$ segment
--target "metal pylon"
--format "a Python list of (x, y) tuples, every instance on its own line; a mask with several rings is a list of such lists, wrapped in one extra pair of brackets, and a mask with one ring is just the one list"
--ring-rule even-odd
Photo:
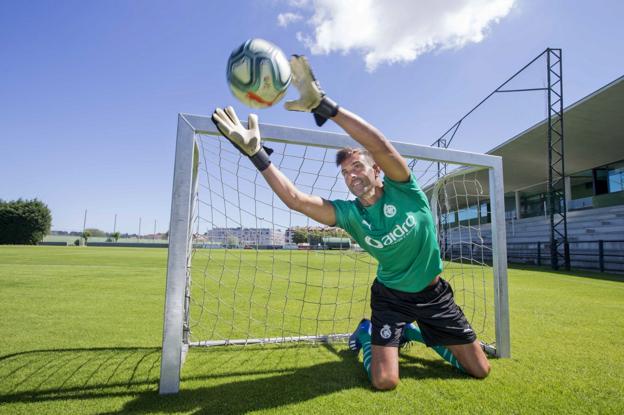
[(564, 135), (563, 102), (562, 55), (562, 49), (549, 49), (547, 51), (548, 106), (548, 158), (549, 166), (547, 198), (550, 222), (550, 249), (551, 265), (553, 269), (558, 270), (562, 264), (566, 270), (570, 269), (569, 247), (567, 237), (567, 212), (564, 179), (565, 175), (564, 160)]

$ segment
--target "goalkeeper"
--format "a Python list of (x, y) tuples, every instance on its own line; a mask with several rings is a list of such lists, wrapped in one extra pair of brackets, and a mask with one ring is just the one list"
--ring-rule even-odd
[(355, 201), (336, 200), (330, 201), (300, 191), (269, 159), (269, 153), (262, 147), (256, 114), (249, 115), (247, 129), (243, 126), (232, 108), (216, 109), (212, 118), (220, 132), (254, 163), (273, 190), (288, 207), (328, 226), (337, 226), (346, 230), (359, 245), (379, 261), (377, 276), (371, 288), (371, 320), (362, 320), (349, 340), (349, 347), (355, 351), (363, 350), (364, 367), (374, 387), (380, 390), (393, 389), (399, 383), (398, 347), (410, 341), (421, 342), (432, 348), (453, 366), (477, 378), (485, 378), (491, 370), (488, 361), (474, 332), (459, 306), (454, 303), (452, 287), (440, 277), (442, 266), (433, 220), (428, 202), (403, 158), (381, 132), (356, 115), (338, 105), (326, 96), (315, 79), (306, 58), (294, 55), (291, 59), (293, 82), (301, 95), (299, 99), (285, 104), (287, 110), (312, 112), (318, 126), (331, 118), (364, 148), (338, 150), (336, 160), (348, 188), (356, 197)]

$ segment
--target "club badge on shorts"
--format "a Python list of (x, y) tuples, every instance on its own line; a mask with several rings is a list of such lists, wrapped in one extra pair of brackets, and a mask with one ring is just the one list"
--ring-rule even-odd
[(390, 338), (392, 334), (391, 331), (390, 326), (386, 324), (386, 325), (383, 326), (380, 331), (380, 336), (384, 339), (388, 339)]

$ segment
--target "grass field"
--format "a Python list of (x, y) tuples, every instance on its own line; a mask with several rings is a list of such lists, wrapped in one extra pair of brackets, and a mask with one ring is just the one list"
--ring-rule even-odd
[(299, 346), (192, 349), (182, 372), (182, 390), (178, 395), (162, 397), (156, 393), (159, 372), (166, 257), (165, 249), (50, 247), (4, 247), (0, 250), (0, 413), (15, 414), (126, 413), (348, 413), (624, 413), (624, 277), (590, 273), (555, 273), (536, 268), (510, 270), (509, 279), (511, 313), (512, 359), (491, 359), (492, 375), (481, 382), (453, 371), (432, 352), (416, 344), (401, 355), (401, 384), (395, 391), (380, 393), (372, 390), (358, 359), (343, 346)]
[[(64, 242), (70, 245), (74, 245), (75, 240), (80, 239), (80, 236), (60, 235), (46, 235), (43, 240), (43, 242)], [(168, 240), (164, 239), (153, 239), (144, 237), (140, 239), (137, 237), (132, 238), (121, 238), (117, 241), (120, 243), (168, 243)], [(92, 243), (97, 242), (105, 242), (110, 238), (106, 237), (97, 237), (93, 236), (88, 238), (88, 241)]]

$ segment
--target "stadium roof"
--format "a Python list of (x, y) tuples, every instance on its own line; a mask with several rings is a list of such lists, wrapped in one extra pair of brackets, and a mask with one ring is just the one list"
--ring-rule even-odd
[[(568, 175), (624, 159), (624, 75), (564, 109), (564, 148), (565, 174)], [(547, 144), (548, 120), (546, 119), (489, 151), (488, 154), (503, 156), (505, 191), (507, 192), (525, 189), (547, 181), (548, 177), (548, 157)]]

